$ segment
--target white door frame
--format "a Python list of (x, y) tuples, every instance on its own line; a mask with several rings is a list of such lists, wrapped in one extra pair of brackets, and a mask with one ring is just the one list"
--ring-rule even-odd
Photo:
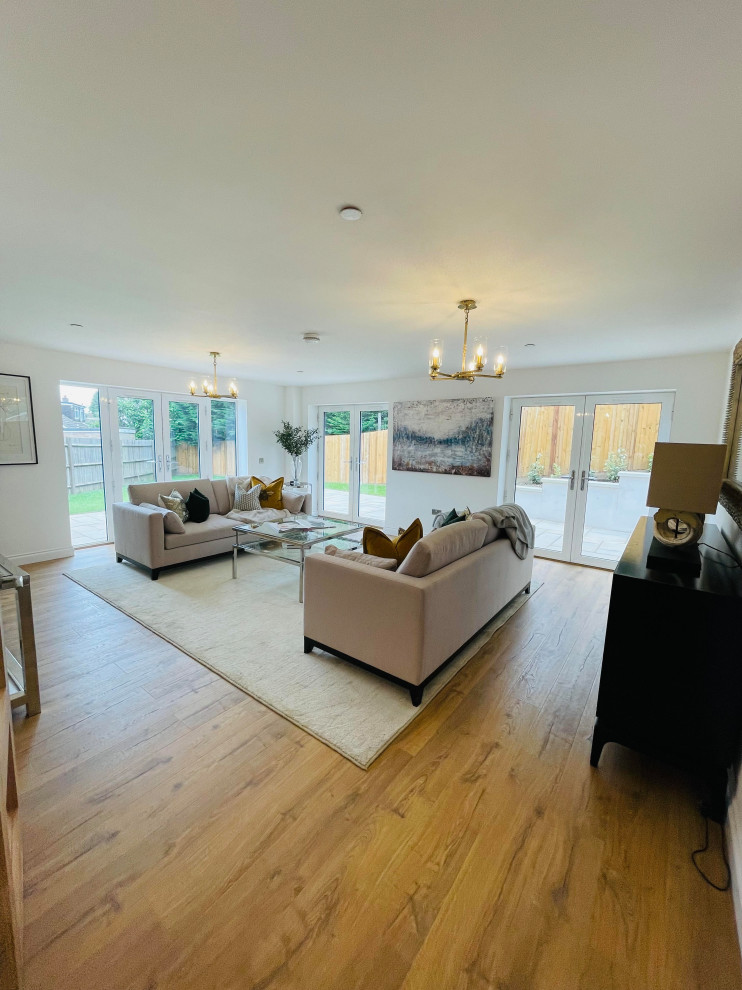
[(162, 410), (163, 448), (164, 461), (162, 481), (173, 481), (170, 450), (171, 444), (169, 402), (196, 404), (198, 410), (199, 462), (199, 477), (211, 477), (211, 413), (210, 400), (206, 397), (187, 394), (162, 392), (161, 396)]
[(507, 461), (504, 502), (515, 502), (515, 493), (520, 433), (521, 412), (524, 407), (559, 406), (573, 406), (575, 413), (570, 458), (568, 469), (569, 479), (565, 512), (563, 540), (561, 550), (538, 549), (538, 555), (556, 560), (569, 561), (572, 544), (575, 518), (576, 488), (576, 479), (578, 474), (581, 444), (582, 424), (586, 398), (584, 394), (567, 394), (554, 396), (535, 396), (512, 398), (510, 408), (510, 424), (508, 436)]
[(504, 496), (506, 502), (514, 502), (521, 414), (522, 408), (532, 406), (570, 405), (576, 407), (569, 470), (569, 483), (565, 513), (563, 543), (560, 551), (541, 549), (536, 551), (538, 556), (603, 568), (615, 569), (616, 561), (582, 554), (582, 545), (589, 487), (589, 468), (591, 456), (595, 407), (599, 405), (650, 403), (661, 403), (658, 441), (669, 441), (674, 408), (675, 390), (651, 391), (550, 395), (515, 397), (510, 400), (510, 420), (508, 434), (506, 472)]
[[(330, 514), (336, 518), (362, 523), (378, 524), (378, 520), (362, 517), (360, 513), (361, 462), (360, 457), (360, 413), (370, 411), (388, 411), (388, 404), (381, 402), (346, 403), (317, 406), (317, 413), (320, 432), (318, 447), (317, 472), (317, 512), (325, 515)], [(324, 505), (324, 480), (325, 448), (324, 417), (325, 412), (347, 412), (350, 418), (350, 439), (348, 513), (334, 511), (328, 513)]]
[(609, 559), (582, 555), (582, 545), (590, 483), (589, 470), (591, 458), (594, 427), (595, 409), (597, 405), (642, 404), (656, 403), (661, 405), (661, 410), (657, 441), (664, 442), (669, 441), (674, 408), (675, 392), (664, 391), (635, 393), (595, 393), (584, 396), (586, 400), (582, 422), (582, 430), (579, 475), (575, 486), (576, 501), (574, 522), (570, 556), (571, 562), (613, 569), (617, 562)]

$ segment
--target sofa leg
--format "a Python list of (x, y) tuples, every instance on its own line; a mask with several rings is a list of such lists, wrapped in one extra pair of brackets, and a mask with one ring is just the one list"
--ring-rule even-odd
[(423, 685), (409, 686), (412, 705), (415, 707), (419, 707), (421, 703), (424, 689)]
[(116, 554), (116, 562), (118, 563), (122, 563), (123, 561), (123, 557), (120, 555)]
[(531, 585), (530, 581), (526, 587), (525, 587), (524, 591), (526, 594), (530, 594), (531, 590)]
[(312, 653), (314, 646), (314, 641), (307, 637), (304, 637), (304, 653)]
[(159, 576), (159, 569), (151, 569), (150, 572), (151, 580), (154, 581), (158, 580)]

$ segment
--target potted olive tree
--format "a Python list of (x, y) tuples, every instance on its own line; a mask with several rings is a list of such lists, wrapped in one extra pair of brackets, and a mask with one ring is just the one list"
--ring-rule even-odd
[(293, 426), (287, 421), (283, 421), (281, 429), (273, 432), (279, 445), (292, 457), (294, 477), (290, 484), (295, 487), (301, 485), (299, 480), (302, 468), (302, 456), (316, 440), (319, 434), (319, 429), (305, 429)]

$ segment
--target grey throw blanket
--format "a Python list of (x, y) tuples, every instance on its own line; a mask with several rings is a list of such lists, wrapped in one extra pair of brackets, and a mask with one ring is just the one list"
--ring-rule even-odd
[(516, 504), (509, 503), (495, 507), (479, 510), (480, 513), (489, 517), (496, 528), (503, 530), (510, 541), (514, 551), (521, 560), (526, 558), (528, 550), (534, 548), (534, 527), (524, 509)]

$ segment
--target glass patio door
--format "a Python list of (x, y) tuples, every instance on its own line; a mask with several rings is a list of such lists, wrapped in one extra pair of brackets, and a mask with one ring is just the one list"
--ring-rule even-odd
[(387, 452), (388, 448), (388, 408), (382, 404), (361, 404), (342, 407), (324, 407), (319, 410), (320, 442), (319, 448), (318, 511), (331, 517), (383, 526), (386, 513)]
[(207, 399), (198, 397), (193, 398), (164, 394), (162, 398), (162, 410), (164, 434), (163, 469), (163, 480), (181, 481), (210, 476), (212, 469), (210, 458), (210, 411)]
[(579, 478), (576, 487), (576, 511), (571, 561), (581, 563), (613, 568), (620, 558), (639, 518), (649, 512), (646, 501), (655, 442), (669, 440), (672, 415), (672, 399), (667, 393), (587, 395), (583, 420)]
[(162, 414), (159, 396), (152, 397), (146, 394), (109, 388), (112, 441), (114, 492), (114, 501), (129, 501), (128, 485), (139, 484), (164, 480), (162, 445)]
[(620, 558), (640, 516), (647, 514), (646, 498), (655, 441), (669, 441), (674, 393), (668, 392), (599, 394), (513, 399), (511, 405), (505, 499), (523, 506), (536, 527), (536, 555), (612, 569)]
[(539, 555), (562, 560), (570, 560), (575, 518), (576, 486), (580, 452), (580, 433), (585, 404), (585, 396), (560, 396), (560, 397), (517, 399), (512, 401), (508, 467), (515, 471), (507, 487), (506, 500), (522, 506), (536, 527), (535, 548)]

